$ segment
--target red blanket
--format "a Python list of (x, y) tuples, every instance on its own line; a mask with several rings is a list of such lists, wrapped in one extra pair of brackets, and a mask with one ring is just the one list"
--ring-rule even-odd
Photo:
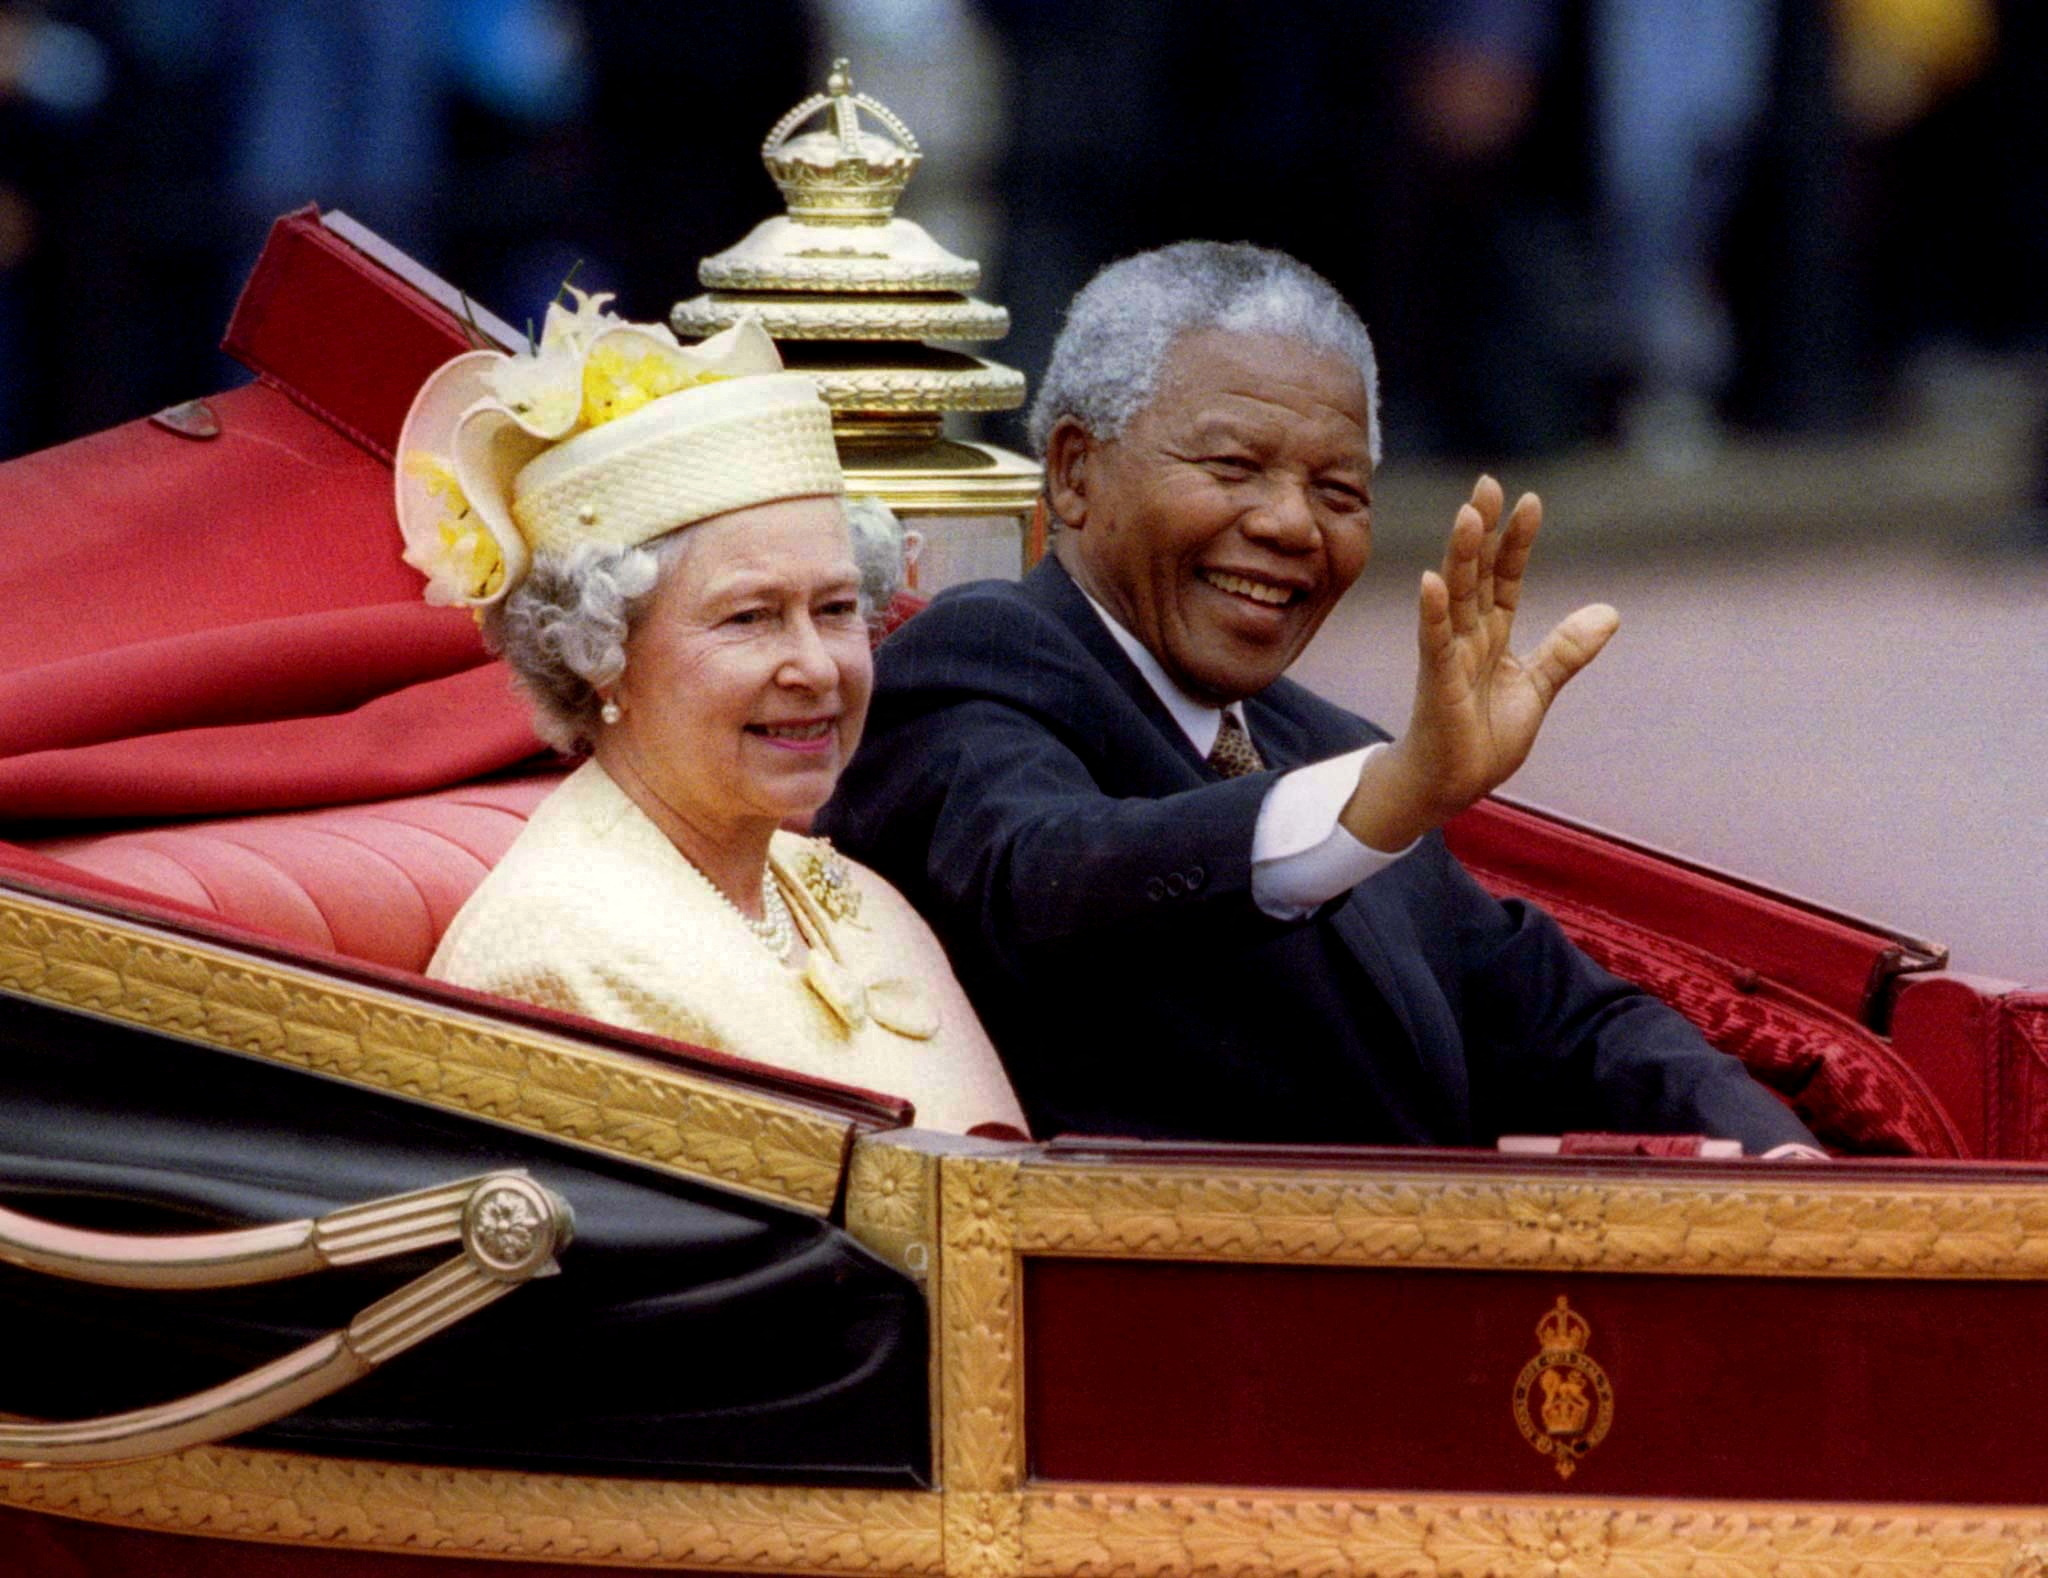
[(543, 750), (502, 667), (489, 660), (466, 613), (425, 606), (417, 574), (403, 565), (391, 497), (391, 447), (413, 392), (432, 368), (470, 344), (455, 317), (327, 231), (309, 211), (279, 220), (229, 329), (228, 348), (258, 373), (258, 383), (205, 401), (219, 435), (202, 439), (144, 420), (0, 465), (0, 681), (0, 816), (9, 822), (195, 815), (357, 801), (431, 789), (514, 764)]

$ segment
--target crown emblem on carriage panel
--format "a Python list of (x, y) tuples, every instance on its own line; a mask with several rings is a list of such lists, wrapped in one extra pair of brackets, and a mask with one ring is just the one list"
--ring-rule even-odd
[(1546, 1353), (1583, 1351), (1590, 1336), (1590, 1323), (1570, 1308), (1566, 1299), (1560, 1296), (1555, 1307), (1540, 1320), (1536, 1329), (1540, 1345)]
[(1559, 1478), (1569, 1478), (1588, 1454), (1606, 1435), (1611, 1425), (1615, 1402), (1610, 1381), (1601, 1366), (1586, 1354), (1592, 1325), (1560, 1296), (1535, 1326), (1540, 1350), (1519, 1372), (1513, 1390), (1513, 1412), (1519, 1430), (1534, 1449), (1551, 1459)]

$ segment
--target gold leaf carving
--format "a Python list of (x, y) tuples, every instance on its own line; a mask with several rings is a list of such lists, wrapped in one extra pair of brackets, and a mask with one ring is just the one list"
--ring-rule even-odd
[(1512, 1176), (1493, 1179), (1381, 1171), (1323, 1175), (1033, 1161), (1019, 1173), (1016, 1244), (1025, 1254), (1110, 1254), (1143, 1257), (1347, 1264), (1625, 1270), (1689, 1273), (1936, 1277), (2034, 1277), (2048, 1274), (2048, 1201), (2025, 1187), (1917, 1182), (1896, 1186), (1856, 1178), (1837, 1183), (1762, 1169), (1756, 1182), (1732, 1185), (1724, 1179), (1549, 1184)]
[(929, 1207), (925, 1194), (933, 1164), (931, 1157), (879, 1140), (863, 1140), (855, 1148), (849, 1185), (849, 1226), (856, 1211), (862, 1223), (874, 1233), (902, 1237), (930, 1236)]
[(939, 1575), (943, 1570), (942, 1510), (936, 1494), (911, 1491), (842, 1491), (789, 1487), (696, 1485), (354, 1462), (225, 1448), (201, 1448), (142, 1463), (81, 1469), (0, 1472), (0, 1502), (117, 1524), (243, 1539), (273, 1539), (334, 1547), (771, 1573)]
[(191, 943), (17, 895), (0, 896), (0, 984), (63, 1006), (86, 1008), (148, 1028), (201, 1037), (215, 1044), (570, 1139), (815, 1212), (829, 1211), (836, 1197), (849, 1125), (675, 1069), (518, 1031), (484, 1028), (448, 1010), (322, 978), (310, 969), (262, 963), (209, 944)]
[(922, 412), (941, 408), (960, 411), (1007, 410), (1022, 403), (1026, 386), (1023, 374), (988, 362), (966, 370), (895, 371), (867, 369), (818, 369), (815, 374), (822, 395), (831, 407), (881, 412)]
[(1422, 1574), (1451, 1578), (1583, 1578), (1812, 1578), (1853, 1573), (1862, 1578), (1915, 1578), (1938, 1573), (2048, 1578), (2015, 1548), (2048, 1530), (2048, 1517), (2000, 1517), (1968, 1510), (1946, 1515), (1918, 1509), (1748, 1507), (1712, 1504), (1659, 1507), (1525, 1499), (1485, 1502), (1453, 1497), (1358, 1499), (1282, 1493), (1240, 1496), (1043, 1489), (1024, 1493), (1021, 1528), (1025, 1573), (1079, 1578), (1271, 1578), (1302, 1573), (1327, 1578)]
[(2048, 1541), (2027, 1543), (2015, 1553), (2004, 1569), (2002, 1578), (2048, 1578)]
[(1019, 1170), (1014, 1161), (948, 1156), (941, 1165), (941, 1229), (945, 1244), (941, 1299), (941, 1380), (944, 1416), (943, 1475), (948, 1494), (1014, 1491), (1022, 1476), (1022, 1425), (1016, 1263), (1011, 1243)]
[(856, 1143), (850, 1165), (845, 1217), (847, 1229), (854, 1237), (929, 1288), (937, 1271), (939, 1202), (938, 1195), (939, 1160), (936, 1155), (891, 1142), (889, 1136), (864, 1136)]
[(699, 298), (677, 304), (671, 311), (670, 325), (679, 335), (704, 337), (731, 326), (744, 313), (754, 313), (775, 339), (929, 340), (943, 342), (992, 340), (1003, 337), (1009, 330), (1008, 310), (973, 298), (903, 302), (888, 299), (826, 298), (784, 298), (765, 300)]
[(700, 281), (710, 289), (792, 291), (806, 289), (943, 292), (975, 290), (980, 281), (979, 265), (966, 260), (934, 262), (897, 258), (863, 258), (858, 276), (850, 279), (841, 259), (781, 256), (761, 261), (736, 256), (737, 249), (703, 260), (699, 268)]
[(1010, 1578), (1020, 1572), (1024, 1558), (1020, 1505), (1015, 1494), (949, 1490), (945, 1497), (945, 1565), (949, 1578)]
[(280, 1058), (284, 1050), (283, 1013), (287, 995), (282, 986), (240, 970), (222, 969), (216, 971), (206, 999), (203, 1032), (218, 1044), (262, 1056)]

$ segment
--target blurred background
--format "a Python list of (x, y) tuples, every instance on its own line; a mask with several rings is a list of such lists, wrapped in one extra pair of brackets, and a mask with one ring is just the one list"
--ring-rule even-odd
[[(308, 202), (352, 213), (518, 326), (536, 320), (566, 274), (649, 319), (698, 289), (695, 265), (779, 209), (758, 143), (838, 55), (917, 132), (927, 154), (902, 211), (988, 271), (981, 296), (1010, 307), (1013, 333), (990, 351), (1036, 380), (1066, 299), (1106, 260), (1185, 235), (1257, 240), (1304, 257), (1356, 302), (1380, 347), (1388, 456), (1377, 500), (1378, 560), (1305, 658), (1301, 677), (1335, 698), (1398, 725), (1412, 674), (1412, 589), (1480, 465), (1545, 497), (1550, 524), (1528, 601), (1528, 630), (1595, 596), (1623, 609), (1622, 637), (1567, 696), (1513, 794), (1951, 945), (1961, 968), (2048, 983), (2048, 7), (2031, 0), (610, 0), (54, 0), (0, 4), (0, 458), (61, 441), (242, 380), (215, 347), (272, 217)], [(1020, 448), (1021, 424), (998, 418), (981, 435)]]

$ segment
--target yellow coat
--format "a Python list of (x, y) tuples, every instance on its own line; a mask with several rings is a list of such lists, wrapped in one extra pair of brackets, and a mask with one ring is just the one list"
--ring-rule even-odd
[(997, 1058), (931, 930), (891, 885), (819, 841), (780, 831), (771, 842), (770, 865), (811, 952), (810, 976), (777, 962), (721, 893), (688, 861), (595, 762), (587, 762), (552, 793), (451, 923), (428, 968), (429, 975), (473, 988), (696, 1044), (784, 1069), (912, 1099), (921, 1126), (960, 1131), (982, 1122), (1025, 1123)]

